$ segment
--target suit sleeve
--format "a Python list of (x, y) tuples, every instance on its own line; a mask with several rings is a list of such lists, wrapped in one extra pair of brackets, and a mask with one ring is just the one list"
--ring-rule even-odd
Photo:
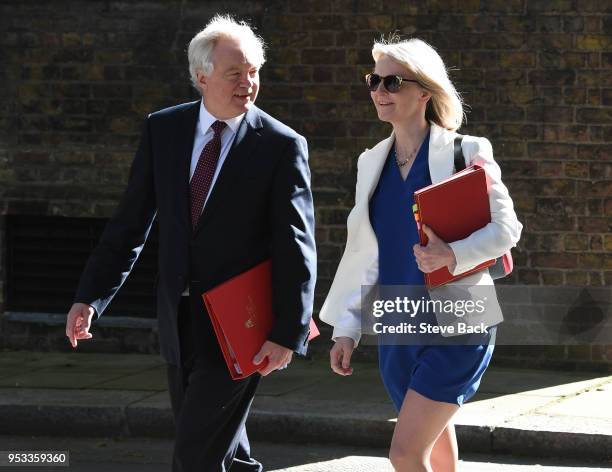
[(98, 244), (92, 253), (81, 276), (74, 301), (91, 305), (96, 310), (96, 319), (100, 317), (128, 276), (145, 243), (156, 214), (156, 207), (150, 133), (150, 119), (146, 119), (138, 148), (130, 170), (127, 187), (114, 214), (107, 224)]
[(516, 245), (520, 237), (522, 225), (518, 220), (507, 188), (501, 180), (501, 169), (494, 159), (491, 143), (485, 138), (478, 138), (475, 144), (476, 152), (472, 153), (468, 165), (477, 164), (483, 167), (486, 172), (489, 185), (488, 191), (491, 214), (491, 222), (464, 239), (449, 243), (455, 255), (456, 265), (453, 275), (467, 271), (487, 260), (499, 257)]
[(270, 212), (270, 220), (272, 239), (271, 253), (272, 259), (273, 308), (275, 315), (275, 323), (268, 339), (301, 354), (306, 352), (310, 321), (312, 316), (316, 273), (316, 251), (314, 235), (314, 214), (312, 194), (310, 186), (310, 173), (306, 140), (299, 135), (289, 143), (277, 165), (272, 186)]

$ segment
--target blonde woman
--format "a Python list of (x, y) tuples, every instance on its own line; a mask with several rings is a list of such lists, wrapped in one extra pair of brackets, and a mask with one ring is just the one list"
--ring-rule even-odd
[[(499, 257), (518, 243), (522, 227), (515, 214), (512, 201), (502, 181), (499, 167), (494, 160), (490, 143), (484, 138), (465, 136), (461, 145), (467, 165), (478, 164), (484, 167), (490, 181), (489, 196), (492, 222), (464, 239), (447, 244), (426, 227), (429, 243), (420, 247), (416, 224), (412, 216), (413, 194), (415, 190), (449, 177), (453, 172), (453, 144), (464, 115), (462, 101), (449, 78), (443, 61), (433, 48), (419, 39), (402, 40), (375, 43), (372, 52), (375, 63), (374, 72), (365, 77), (379, 120), (390, 123), (393, 129), (390, 136), (359, 156), (355, 206), (349, 216), (347, 245), (328, 296), (320, 312), (320, 319), (334, 326), (334, 345), (329, 355), (333, 371), (341, 375), (352, 375), (351, 356), (361, 337), (361, 287), (365, 285), (424, 285), (424, 274), (445, 266), (454, 274), (462, 273), (489, 259)], [(457, 469), (458, 449), (452, 419), (462, 404), (475, 394), (493, 351), (493, 326), (478, 345), (387, 345), (379, 342), (379, 360), (382, 379), (398, 412), (398, 418), (390, 450), (390, 460), (396, 471), (417, 472), (423, 471), (450, 472)], [(462, 279), (462, 283), (472, 285), (493, 285), (487, 269)]]

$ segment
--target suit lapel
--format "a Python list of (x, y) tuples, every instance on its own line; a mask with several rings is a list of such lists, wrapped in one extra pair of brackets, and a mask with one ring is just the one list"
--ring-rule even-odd
[(431, 179), (434, 184), (450, 176), (453, 172), (453, 168), (454, 162), (452, 158), (453, 148), (453, 141), (456, 133), (447, 130), (433, 123), (431, 125), (428, 161)]
[(178, 127), (174, 149), (176, 149), (176, 160), (177, 162), (175, 179), (179, 205), (178, 211), (182, 221), (187, 228), (191, 229), (190, 206), (190, 191), (189, 184), (191, 160), (196, 130), (199, 114), (200, 101), (194, 102), (182, 112), (179, 118)]
[(194, 233), (194, 238), (198, 234), (211, 218), (218, 209), (222, 207), (223, 193), (227, 188), (231, 187), (232, 176), (242, 168), (244, 162), (252, 157), (259, 137), (262, 124), (258, 109), (253, 105), (246, 114), (240, 124), (231, 147), (206, 203)]
[(390, 137), (384, 140), (368, 152), (372, 153), (371, 154), (370, 158), (363, 161), (366, 166), (363, 170), (363, 175), (366, 179), (364, 183), (364, 191), (367, 196), (366, 205), (370, 199), (377, 185), (387, 157), (395, 138), (393, 132)]

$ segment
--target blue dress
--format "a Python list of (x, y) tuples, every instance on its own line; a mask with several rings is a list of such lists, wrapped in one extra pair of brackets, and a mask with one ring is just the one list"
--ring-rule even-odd
[[(488, 335), (482, 335), (482, 344), (462, 345), (407, 345), (379, 342), (379, 363), (381, 378), (398, 412), (409, 388), (432, 400), (461, 405), (475, 394), (493, 353), (494, 346), (491, 340), (496, 328), (491, 328)], [(428, 133), (404, 182), (395, 160), (394, 148), (390, 151), (369, 205), (370, 219), (378, 241), (379, 255), (379, 286), (392, 285), (424, 286), (424, 276), (417, 266), (412, 246), (419, 243), (417, 228), (412, 213), (415, 191), (432, 183), (429, 172), (428, 159), (429, 137)], [(427, 321), (436, 324), (435, 315), (431, 315)]]

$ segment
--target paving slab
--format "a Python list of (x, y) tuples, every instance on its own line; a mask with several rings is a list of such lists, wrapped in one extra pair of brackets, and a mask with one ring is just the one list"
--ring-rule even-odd
[(612, 376), (603, 376), (595, 374), (584, 374), (561, 372), (520, 369), (497, 368), (488, 370), (483, 377), (479, 391), (485, 393), (498, 393), (502, 394), (519, 393), (527, 395), (548, 396), (555, 396), (569, 395), (581, 390), (603, 383), (612, 378)]
[(479, 400), (474, 400), (467, 403), (461, 408), (455, 416), (455, 423), (464, 425), (485, 426), (492, 427), (501, 426), (519, 415), (524, 414), (549, 404), (554, 400), (548, 397), (514, 394), (506, 395), (482, 394)]
[(87, 373), (79, 372), (61, 372), (31, 370), (24, 373), (2, 378), (0, 378), (0, 387), (35, 388), (69, 388), (82, 389), (103, 382), (111, 380), (117, 377), (117, 373), (112, 371), (107, 371), (106, 373), (96, 372)]
[(13, 405), (32, 405), (36, 406), (40, 405), (61, 406), (68, 408), (79, 408), (85, 406), (91, 405), (100, 407), (109, 406), (125, 407), (134, 402), (142, 399), (148, 396), (148, 392), (118, 390), (114, 391), (107, 391), (83, 389), (68, 389), (70, 390), (38, 388), (34, 389), (16, 388), (0, 388), (0, 405), (8, 406)]
[(103, 380), (93, 385), (92, 388), (101, 389), (110, 389), (114, 390), (118, 389), (133, 390), (162, 391), (167, 389), (167, 378), (166, 369), (158, 367), (136, 372), (128, 375), (122, 375), (109, 380)]
[(575, 418), (584, 418), (585, 423), (593, 419), (601, 420), (609, 425), (610, 429), (608, 434), (612, 434), (612, 408), (610, 391), (602, 389), (594, 389), (569, 398), (565, 398), (541, 408), (537, 409), (537, 413), (542, 414)]

